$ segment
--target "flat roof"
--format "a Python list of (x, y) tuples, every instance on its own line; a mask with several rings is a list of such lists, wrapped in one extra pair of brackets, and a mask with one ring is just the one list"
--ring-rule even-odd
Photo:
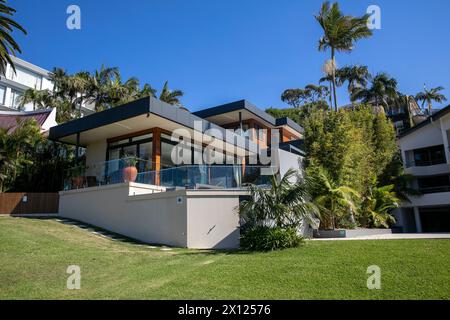
[(401, 134), (400, 133), (399, 139), (400, 139), (414, 132), (419, 129), (428, 125), (449, 113), (450, 113), (450, 105), (448, 105), (448, 106), (441, 109), (430, 116), (424, 121), (413, 127), (405, 131)]
[[(79, 133), (87, 132), (94, 129), (111, 125), (124, 121), (133, 121), (144, 118), (149, 118), (149, 123), (155, 124), (161, 123), (166, 120), (184, 127), (191, 129), (201, 129), (195, 126), (201, 124), (202, 133), (210, 129), (217, 129), (222, 133), (225, 142), (236, 145), (238, 141), (240, 145), (245, 145), (247, 150), (255, 147), (253, 142), (246, 137), (240, 136), (235, 134), (231, 134), (225, 129), (204, 119), (200, 118), (181, 108), (166, 103), (152, 97), (146, 97), (126, 104), (95, 113), (86, 116), (51, 128), (49, 135), (49, 139), (56, 141), (61, 141), (65, 138), (70, 137)], [(152, 115), (158, 116), (153, 119)], [(81, 142), (80, 146), (85, 146)]]
[(227, 113), (241, 110), (245, 110), (251, 113), (257, 117), (272, 125), (276, 127), (283, 126), (288, 126), (296, 131), (300, 133), (304, 132), (303, 128), (291, 119), (287, 117), (276, 119), (266, 112), (260, 109), (247, 100), (245, 99), (209, 108), (192, 113), (199, 117), (206, 119), (215, 116)]

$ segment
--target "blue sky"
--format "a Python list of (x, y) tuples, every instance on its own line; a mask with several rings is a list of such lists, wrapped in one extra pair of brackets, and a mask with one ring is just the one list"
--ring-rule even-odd
[[(279, 98), (285, 88), (301, 87), (309, 83), (316, 83), (321, 76), (321, 67), (329, 55), (316, 50), (322, 30), (312, 16), (319, 11), (322, 1), (316, 0), (81, 0), (9, 0), (9, 4), (17, 9), (16, 19), (28, 30), (28, 36), (16, 35), (23, 52), (20, 57), (49, 70), (56, 66), (66, 68), (70, 72), (97, 69), (102, 64), (119, 67), (124, 77), (135, 76), (159, 89), (166, 79), (171, 86), (186, 91), (182, 102), (192, 111), (244, 98), (261, 107), (286, 107)], [(366, 64), (373, 73), (384, 71), (398, 79), (400, 91), (413, 95), (422, 89), (425, 82), (429, 88), (440, 85), (446, 87), (445, 93), (450, 99), (450, 51), (449, 28), (450, 0), (340, 0), (341, 8), (346, 14), (363, 15), (370, 4), (380, 5), (382, 16), (382, 30), (376, 30), (372, 38), (359, 42), (351, 54), (342, 53), (337, 56), (339, 66), (350, 64)], [(81, 7), (81, 30), (67, 30), (66, 25), (66, 9), (71, 3)], [(349, 100), (346, 91), (343, 87), (339, 92), (339, 101), (342, 105)]]

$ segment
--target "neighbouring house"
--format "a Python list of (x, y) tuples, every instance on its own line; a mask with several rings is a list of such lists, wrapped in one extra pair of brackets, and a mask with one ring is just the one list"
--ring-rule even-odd
[(244, 100), (192, 113), (183, 108), (167, 104), (152, 97), (148, 97), (78, 119), (51, 128), (49, 138), (55, 141), (75, 145), (78, 156), (80, 147), (85, 149), (85, 165), (75, 168), (60, 194), (60, 207), (59, 212), (62, 216), (79, 220), (146, 242), (193, 248), (236, 248), (239, 244), (239, 218), (236, 209), (240, 201), (246, 196), (245, 183), (265, 184), (274, 175), (282, 175), (291, 168), (300, 169), (304, 153), (300, 148), (303, 130), (299, 125), (287, 118), (276, 119)]
[[(27, 89), (45, 90), (54, 91), (54, 85), (51, 79), (51, 72), (38, 66), (14, 56), (10, 55), (15, 67), (15, 72), (9, 63), (7, 63), (5, 75), (0, 75), (0, 110), (9, 111), (35, 111), (36, 108), (32, 102), (25, 104), (22, 108), (20, 105), (20, 99), (21, 97)], [(82, 109), (82, 114), (84, 115), (94, 113), (92, 105), (83, 104)]]
[(423, 196), (411, 197), (411, 202), (403, 203), (401, 209), (397, 211), (398, 225), (402, 227), (405, 232), (450, 232), (450, 116), (450, 105), (433, 114), (416, 126), (404, 132), (399, 138), (398, 143), (400, 147), (406, 174), (414, 176), (412, 187), (420, 191)]
[(56, 118), (56, 108), (51, 109), (45, 109), (33, 111), (0, 111), (0, 128), (8, 129), (8, 133), (14, 132), (20, 122), (32, 119), (36, 120), (36, 122), (40, 127), (41, 132), (44, 136), (48, 136), (50, 128), (57, 125)]

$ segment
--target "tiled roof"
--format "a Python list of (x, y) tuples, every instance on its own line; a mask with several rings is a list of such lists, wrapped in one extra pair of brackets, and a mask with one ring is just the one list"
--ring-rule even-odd
[(2, 111), (0, 111), (0, 128), (4, 128), (9, 129), (8, 132), (10, 133), (15, 131), (17, 127), (17, 120), (22, 121), (30, 119), (35, 119), (41, 127), (47, 119), (50, 114), (52, 110), (51, 109), (42, 110), (29, 112)]

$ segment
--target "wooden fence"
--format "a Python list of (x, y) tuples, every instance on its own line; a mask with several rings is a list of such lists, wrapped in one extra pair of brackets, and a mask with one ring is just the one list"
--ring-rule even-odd
[(58, 213), (59, 197), (59, 193), (0, 193), (0, 214), (37, 214)]

